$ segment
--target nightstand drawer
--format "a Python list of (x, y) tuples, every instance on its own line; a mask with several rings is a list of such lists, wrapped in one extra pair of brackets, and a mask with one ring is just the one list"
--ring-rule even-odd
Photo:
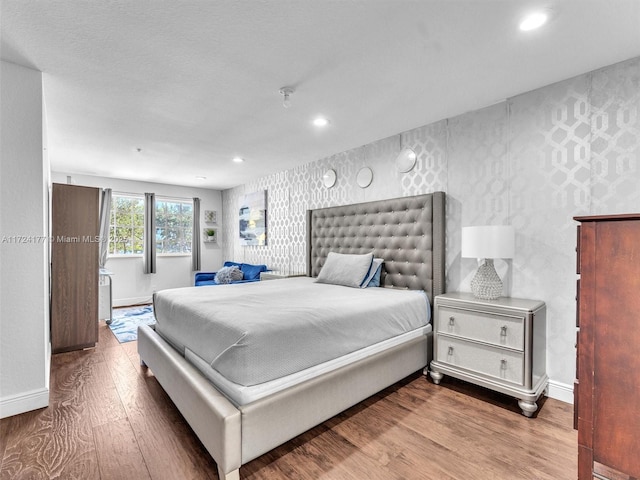
[(436, 361), (463, 368), (468, 370), (518, 384), (524, 385), (524, 354), (483, 344), (465, 341), (457, 338), (444, 335), (437, 335)]
[(524, 318), (493, 313), (487, 314), (481, 312), (440, 306), (438, 312), (436, 331), (450, 335), (489, 343), (496, 345), (503, 346), (520, 350), (524, 350)]

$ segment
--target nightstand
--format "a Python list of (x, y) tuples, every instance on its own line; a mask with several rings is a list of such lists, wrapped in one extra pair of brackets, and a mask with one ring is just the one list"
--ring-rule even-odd
[(306, 276), (306, 274), (297, 272), (297, 273), (292, 272), (280, 271), (268, 271), (264, 272), (261, 272), (260, 277), (260, 281), (278, 279), (294, 277)]
[(537, 409), (536, 401), (547, 387), (548, 379), (546, 372), (546, 305), (541, 301), (502, 297), (495, 300), (479, 300), (469, 293), (449, 293), (436, 296), (434, 304), (434, 359), (430, 365), (430, 376), (437, 385), (445, 374), (469, 382), (515, 397), (524, 415), (530, 418)]

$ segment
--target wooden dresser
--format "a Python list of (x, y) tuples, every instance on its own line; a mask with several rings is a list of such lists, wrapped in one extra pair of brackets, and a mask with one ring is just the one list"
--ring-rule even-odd
[(99, 221), (99, 189), (65, 184), (53, 184), (52, 197), (51, 264), (51, 337), (53, 354), (62, 352), (96, 346), (98, 335), (98, 323)]
[(640, 478), (640, 214), (626, 215), (575, 217), (578, 222), (577, 271), (579, 275), (577, 300), (578, 350), (577, 362), (576, 401), (578, 436), (578, 467), (580, 480)]

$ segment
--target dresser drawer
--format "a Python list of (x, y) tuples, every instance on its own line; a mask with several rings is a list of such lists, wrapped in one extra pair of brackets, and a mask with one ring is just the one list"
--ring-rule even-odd
[(493, 313), (487, 314), (480, 312), (454, 308), (443, 306), (439, 306), (438, 311), (436, 331), (440, 333), (445, 333), (449, 335), (471, 339), (520, 350), (524, 350), (524, 318)]
[(442, 363), (464, 368), (468, 370), (518, 384), (524, 385), (524, 354), (473, 342), (468, 342), (461, 339), (444, 335), (438, 335), (436, 360)]

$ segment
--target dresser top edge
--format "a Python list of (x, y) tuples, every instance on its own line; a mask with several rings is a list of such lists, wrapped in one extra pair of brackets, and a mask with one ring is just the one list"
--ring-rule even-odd
[(574, 220), (580, 222), (605, 221), (628, 220), (640, 220), (640, 213), (630, 213), (626, 214), (617, 214), (601, 215), (581, 216), (577, 216), (573, 217)]
[(541, 308), (545, 307), (545, 302), (540, 300), (527, 299), (507, 297), (500, 297), (494, 300), (487, 300), (474, 297), (473, 294), (466, 292), (450, 292), (436, 296), (434, 304), (447, 304), (447, 300), (454, 300), (456, 304), (465, 303), (471, 306), (498, 307), (508, 308), (531, 312), (535, 312)]

